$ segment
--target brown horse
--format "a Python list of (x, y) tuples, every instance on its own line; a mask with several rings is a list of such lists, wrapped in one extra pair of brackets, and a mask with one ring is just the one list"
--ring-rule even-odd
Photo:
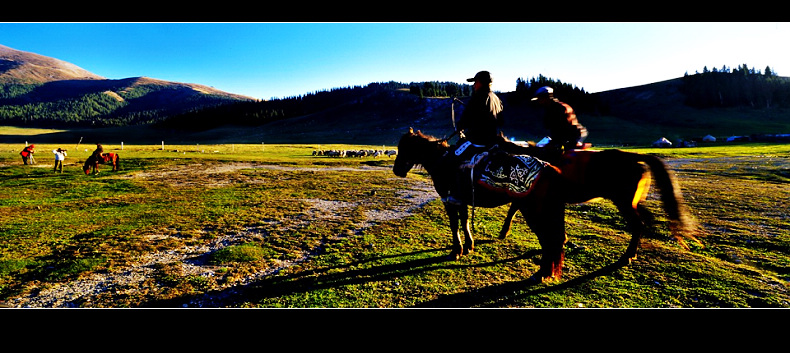
[[(445, 209), (448, 215), (453, 241), (450, 257), (455, 259), (474, 250), (474, 244), (468, 221), (468, 206), (479, 207), (497, 207), (511, 203), (509, 216), (501, 233), (501, 237), (508, 233), (512, 216), (516, 210), (521, 211), (529, 227), (536, 235), (542, 249), (540, 269), (532, 276), (532, 280), (560, 279), (564, 258), (564, 245), (567, 240), (565, 232), (565, 205), (583, 202), (598, 198), (611, 200), (625, 219), (631, 235), (631, 240), (623, 256), (618, 260), (617, 264), (625, 265), (635, 258), (640, 239), (645, 226), (642, 216), (646, 209), (639, 204), (646, 197), (651, 181), (651, 171), (659, 190), (663, 206), (670, 220), (670, 229), (673, 236), (682, 246), (687, 247), (684, 238), (696, 240), (692, 234), (693, 226), (683, 204), (682, 196), (673, 176), (661, 160), (656, 157), (617, 150), (593, 151), (572, 151), (563, 156), (557, 166), (547, 165), (539, 173), (527, 194), (515, 195), (508, 192), (498, 192), (471, 181), (466, 184), (451, 181), (459, 173), (447, 167), (446, 157), (451, 154), (451, 147), (444, 141), (411, 130), (401, 137), (398, 147), (398, 154), (393, 167), (394, 174), (403, 178), (416, 165), (420, 165), (430, 174), (436, 190), (444, 200), (448, 195), (448, 191), (462, 202), (458, 205), (445, 201)], [(459, 232), (459, 220), (464, 234), (463, 246)]]
[(119, 155), (115, 153), (100, 153), (100, 158), (96, 158), (95, 155), (91, 155), (85, 162), (83, 166), (84, 173), (88, 175), (91, 169), (94, 174), (99, 172), (97, 170), (99, 164), (112, 164), (112, 172), (118, 171), (120, 166), (119, 159)]

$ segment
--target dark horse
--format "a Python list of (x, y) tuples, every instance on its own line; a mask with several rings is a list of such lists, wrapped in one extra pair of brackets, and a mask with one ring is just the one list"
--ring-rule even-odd
[(95, 155), (91, 155), (85, 162), (83, 166), (84, 174), (88, 175), (92, 167), (93, 173), (97, 173), (97, 169), (99, 164), (112, 164), (112, 171), (114, 172), (119, 170), (119, 155), (115, 153), (102, 153), (100, 158), (96, 158)]
[[(568, 152), (556, 166), (548, 165), (542, 169), (528, 194), (517, 197), (509, 193), (492, 190), (470, 182), (464, 186), (460, 184), (451, 193), (462, 202), (459, 206), (445, 201), (445, 209), (449, 219), (453, 241), (451, 257), (455, 259), (474, 250), (474, 242), (469, 227), (467, 206), (488, 208), (511, 204), (509, 215), (500, 236), (504, 236), (509, 229), (512, 216), (516, 210), (520, 210), (529, 227), (536, 235), (542, 249), (540, 269), (532, 276), (532, 280), (560, 279), (564, 258), (564, 245), (567, 240), (565, 230), (565, 205), (584, 202), (597, 198), (603, 198), (612, 201), (626, 221), (632, 237), (624, 254), (616, 263), (624, 265), (635, 259), (637, 250), (645, 224), (642, 218), (648, 212), (640, 203), (646, 197), (651, 181), (651, 171), (659, 190), (664, 209), (668, 216), (672, 235), (682, 245), (687, 248), (684, 238), (696, 240), (692, 233), (693, 225), (685, 209), (678, 185), (662, 161), (656, 157), (617, 150), (591, 151), (580, 150)], [(455, 178), (458, 172), (445, 168), (444, 160), (451, 150), (446, 140), (440, 140), (411, 130), (401, 138), (398, 147), (398, 155), (394, 163), (393, 173), (403, 178), (416, 165), (420, 165), (430, 174), (436, 190), (443, 199), (448, 195), (449, 178)], [(463, 245), (459, 232), (460, 220), (465, 239)]]

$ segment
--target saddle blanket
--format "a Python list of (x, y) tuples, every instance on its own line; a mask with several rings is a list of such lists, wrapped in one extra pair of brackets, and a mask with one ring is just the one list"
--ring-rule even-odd
[(493, 154), (484, 153), (474, 156), (466, 168), (471, 168), (473, 180), (476, 184), (496, 192), (506, 193), (515, 197), (523, 197), (529, 194), (534, 183), (547, 163), (537, 158), (526, 155), (512, 155), (504, 153), (495, 153)]

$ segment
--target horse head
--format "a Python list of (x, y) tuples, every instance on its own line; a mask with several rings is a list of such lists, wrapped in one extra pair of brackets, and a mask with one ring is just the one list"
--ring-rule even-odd
[(406, 177), (408, 172), (413, 168), (416, 163), (414, 162), (413, 157), (414, 151), (412, 151), (413, 147), (413, 143), (411, 141), (416, 135), (413, 130), (413, 128), (410, 128), (408, 133), (404, 134), (401, 138), (398, 144), (398, 153), (394, 162), (393, 173), (397, 176), (402, 177)]
[(416, 165), (423, 165), (432, 162), (436, 157), (442, 155), (448, 147), (447, 140), (441, 140), (424, 134), (420, 131), (415, 131), (411, 127), (408, 132), (401, 137), (398, 146), (398, 153), (393, 167), (393, 171), (396, 176), (405, 177), (409, 171)]

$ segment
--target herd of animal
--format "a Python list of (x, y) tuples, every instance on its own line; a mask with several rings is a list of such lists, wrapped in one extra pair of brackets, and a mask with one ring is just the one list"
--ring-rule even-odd
[(397, 150), (314, 150), (312, 154), (314, 156), (342, 157), (378, 157), (385, 156), (390, 157), (397, 156)]

